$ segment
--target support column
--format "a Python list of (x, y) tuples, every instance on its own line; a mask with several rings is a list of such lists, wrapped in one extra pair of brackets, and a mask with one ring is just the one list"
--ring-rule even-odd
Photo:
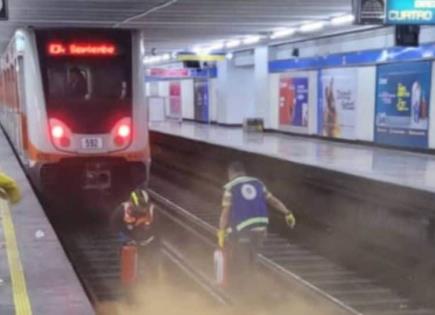
[(266, 129), (270, 127), (270, 110), (269, 94), (270, 90), (269, 85), (269, 46), (260, 46), (255, 48), (254, 52), (255, 72), (254, 76), (255, 80), (254, 85), (255, 95), (254, 99), (255, 109), (255, 113), (256, 117), (264, 119)]

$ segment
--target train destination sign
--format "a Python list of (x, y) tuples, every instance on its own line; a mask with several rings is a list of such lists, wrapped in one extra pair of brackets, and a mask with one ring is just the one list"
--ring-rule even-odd
[(397, 25), (397, 24), (412, 25), (435, 25), (435, 0), (387, 0), (386, 20), (386, 24)]
[(117, 49), (115, 45), (111, 43), (81, 43), (79, 42), (67, 44), (59, 42), (50, 42), (47, 47), (47, 51), (48, 55), (53, 56), (113, 56), (117, 55)]

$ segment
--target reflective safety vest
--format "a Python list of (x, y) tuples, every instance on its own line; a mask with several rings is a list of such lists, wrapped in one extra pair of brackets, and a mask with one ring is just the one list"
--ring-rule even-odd
[(239, 177), (225, 185), (225, 190), (231, 193), (230, 224), (229, 232), (239, 232), (261, 228), (265, 229), (269, 222), (267, 204), (265, 195), (266, 189), (263, 183), (256, 178), (248, 177)]
[(137, 217), (130, 214), (129, 211), (132, 206), (130, 203), (125, 203), (123, 204), (124, 212), (124, 222), (127, 226), (127, 230), (132, 230), (139, 227), (144, 226), (149, 226), (153, 223), (154, 219), (154, 210), (152, 205), (151, 205), (149, 210), (141, 216)]

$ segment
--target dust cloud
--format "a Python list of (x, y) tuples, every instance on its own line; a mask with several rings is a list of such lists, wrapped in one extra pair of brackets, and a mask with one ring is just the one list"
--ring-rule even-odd
[[(129, 298), (119, 302), (109, 302), (103, 303), (97, 306), (97, 315), (142, 315), (146, 314), (155, 315), (242, 315), (246, 314), (253, 315), (287, 315), (291, 314), (300, 315), (337, 315), (316, 304), (311, 301), (282, 292), (276, 292), (276, 299), (272, 302), (266, 297), (258, 296), (239, 299), (237, 305), (229, 306), (222, 306), (212, 299), (197, 286), (185, 278), (181, 279), (172, 277), (171, 273), (165, 272), (160, 274), (159, 279), (145, 285), (135, 288)], [(264, 283), (259, 283), (257, 289), (261, 287), (265, 290)]]

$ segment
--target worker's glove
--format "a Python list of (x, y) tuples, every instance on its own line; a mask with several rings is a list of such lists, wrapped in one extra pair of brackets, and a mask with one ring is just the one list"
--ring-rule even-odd
[(219, 247), (222, 248), (224, 247), (226, 236), (227, 238), (227, 232), (225, 230), (221, 229), (220, 230), (219, 229), (217, 233), (218, 243)]
[(296, 224), (296, 220), (293, 214), (293, 213), (290, 212), (290, 213), (285, 216), (285, 219), (288, 226), (292, 229), (294, 228)]

